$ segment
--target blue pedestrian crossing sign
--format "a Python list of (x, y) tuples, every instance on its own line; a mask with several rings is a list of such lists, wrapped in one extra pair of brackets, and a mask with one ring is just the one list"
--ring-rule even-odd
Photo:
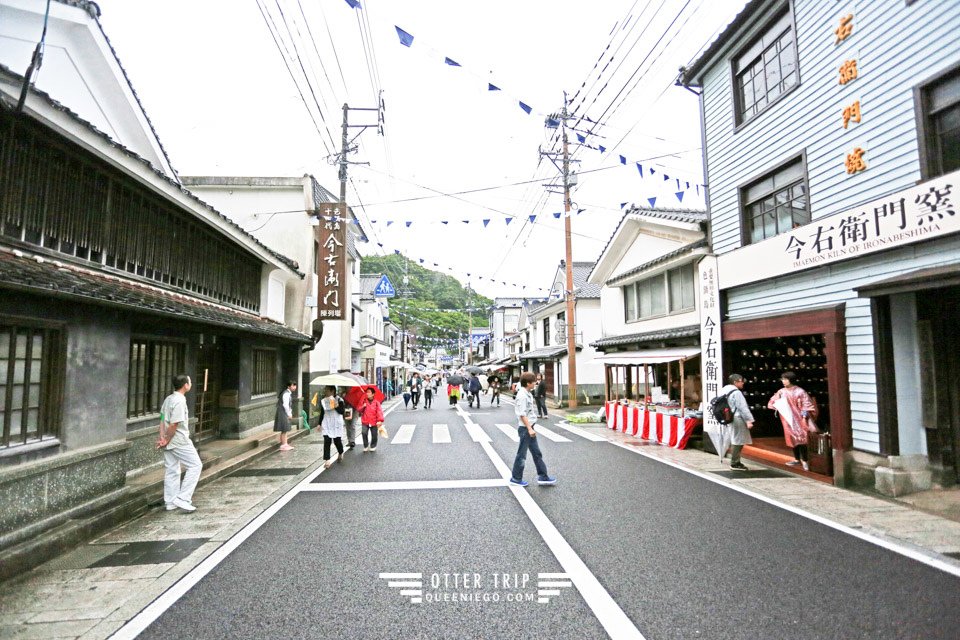
[(388, 298), (393, 297), (397, 294), (394, 287), (388, 278), (386, 274), (383, 274), (374, 289), (374, 297), (386, 297)]

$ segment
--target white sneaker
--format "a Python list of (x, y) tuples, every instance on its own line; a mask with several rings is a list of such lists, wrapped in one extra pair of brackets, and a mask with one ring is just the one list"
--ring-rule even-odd
[(176, 498), (173, 503), (177, 507), (185, 511), (189, 512), (193, 512), (197, 509), (192, 504), (178, 498)]
[(169, 511), (173, 511), (177, 508), (176, 504), (172, 503), (165, 503), (165, 510)]
[(370, 450), (372, 452), (376, 450), (376, 447), (371, 447)]
[(364, 447), (363, 452), (369, 452), (370, 450), (370, 448), (368, 447)]
[(803, 460), (802, 465), (803, 470), (808, 471), (809, 471), (809, 463)]

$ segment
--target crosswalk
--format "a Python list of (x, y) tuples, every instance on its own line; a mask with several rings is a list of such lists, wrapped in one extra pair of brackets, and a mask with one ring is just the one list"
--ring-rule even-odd
[[(520, 439), (517, 427), (513, 424), (497, 423), (490, 427), (470, 422), (453, 424), (439, 423), (421, 427), (418, 432), (418, 424), (401, 424), (388, 442), (393, 445), (407, 445), (427, 440), (432, 443), (441, 445), (467, 441), (480, 442), (504, 437), (517, 444)], [(606, 440), (602, 437), (588, 432), (563, 425), (551, 428), (537, 424), (535, 428), (538, 436), (556, 443), (568, 443), (581, 439), (592, 441)], [(579, 436), (579, 438), (569, 438), (558, 432), (558, 427), (563, 429), (565, 433)]]

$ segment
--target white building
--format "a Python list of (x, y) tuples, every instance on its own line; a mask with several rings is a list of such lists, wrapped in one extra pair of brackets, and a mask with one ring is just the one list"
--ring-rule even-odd
[(508, 356), (507, 339), (517, 333), (520, 328), (520, 318), (525, 299), (521, 298), (495, 298), (492, 310), (489, 317), (489, 324), (491, 335), (490, 352), (489, 357), (495, 361), (502, 361)]
[[(565, 262), (561, 261), (552, 284), (547, 302), (526, 308), (522, 315), (527, 317), (525, 338), (529, 336), (529, 345), (524, 339), (524, 351), (519, 356), (523, 369), (543, 374), (547, 384), (547, 394), (556, 402), (567, 402), (569, 391), (569, 361), (567, 349), (566, 302), (563, 295), (566, 288)], [(600, 286), (587, 281), (593, 266), (592, 262), (574, 262), (572, 266), (575, 298), (575, 312), (577, 392), (579, 403), (602, 401), (604, 390), (604, 367), (596, 358), (598, 352), (590, 344), (601, 338)]]
[(707, 211), (652, 209), (632, 207), (627, 210), (590, 273), (588, 283), (600, 287), (602, 337), (590, 345), (607, 354), (603, 359), (608, 365), (606, 385), (610, 396), (636, 398), (642, 391), (640, 370), (644, 364), (653, 365), (653, 384), (666, 390), (670, 381), (680, 379), (679, 360), (693, 356), (694, 360), (688, 364), (684, 361), (684, 371), (691, 388), (686, 389), (685, 399), (699, 402), (699, 293), (696, 284), (696, 264), (708, 251), (706, 235)]

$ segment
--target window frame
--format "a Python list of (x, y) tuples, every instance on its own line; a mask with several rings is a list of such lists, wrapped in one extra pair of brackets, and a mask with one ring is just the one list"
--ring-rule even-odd
[[(55, 442), (59, 439), (62, 422), (63, 386), (66, 375), (66, 333), (65, 324), (19, 317), (0, 315), (0, 330), (15, 338), (8, 346), (7, 371), (0, 370), (0, 377), (4, 382), (4, 409), (0, 413), (0, 452), (4, 455), (14, 452), (19, 448), (42, 442)], [(28, 341), (30, 346), (36, 332), (43, 332), (44, 338), (40, 356), (40, 365), (37, 426), (35, 432), (29, 431), (29, 423), (25, 427), (22, 415), (20, 433), (14, 438), (12, 434), (12, 417), (8, 416), (7, 408), (12, 406), (14, 384), (10, 384), (10, 377), (15, 376), (16, 364), (16, 335), (25, 330), (31, 332)], [(35, 363), (32, 355), (24, 364), (24, 393), (29, 404), (29, 378)], [(21, 414), (25, 410), (21, 399)], [(25, 411), (29, 414), (29, 405)]]
[(922, 81), (913, 87), (914, 103), (914, 111), (918, 141), (921, 179), (918, 183), (944, 174), (942, 170), (942, 165), (934, 168), (931, 155), (937, 146), (934, 140), (934, 129), (928, 115), (930, 105), (927, 96), (928, 91), (935, 85), (954, 75), (960, 75), (960, 62), (956, 62)]
[[(733, 51), (728, 60), (732, 98), (731, 102), (733, 111), (734, 125), (734, 133), (738, 132), (744, 127), (772, 108), (782, 100), (800, 87), (802, 83), (796, 25), (795, 0), (787, 0), (774, 10), (769, 17), (764, 20), (747, 43)], [(773, 99), (765, 107), (746, 118), (744, 113), (737, 78), (738, 74), (736, 60), (767, 34), (770, 30), (784, 15), (788, 15), (790, 27), (793, 34), (792, 48), (796, 65), (796, 82)]]
[[(279, 352), (277, 348), (262, 346), (257, 346), (252, 349), (251, 361), (252, 359), (251, 394), (251, 399), (261, 398), (278, 393), (279, 379), (278, 363), (279, 361)], [(272, 373), (273, 381), (270, 390), (265, 391), (261, 385), (265, 382), (260, 377), (266, 371), (260, 371), (257, 360), (257, 356), (262, 353), (267, 353), (271, 354), (273, 362)]]
[(550, 318), (549, 316), (542, 320), (542, 335), (543, 339), (544, 347), (550, 346), (550, 328), (549, 324)]
[[(624, 317), (626, 323), (645, 322), (654, 319), (689, 313), (697, 309), (696, 282), (696, 267), (694, 261), (674, 265), (653, 275), (642, 278), (620, 286), (624, 300)], [(670, 304), (669, 274), (690, 267), (693, 276), (691, 281), (693, 296), (693, 307), (683, 308), (671, 311)], [(663, 284), (663, 296), (664, 312), (645, 316), (641, 316), (639, 285), (660, 279)], [(635, 292), (636, 302), (636, 317), (628, 316), (626, 302), (627, 290), (632, 288)]]
[[(159, 414), (163, 401), (172, 391), (172, 377), (186, 371), (187, 349), (187, 340), (163, 336), (143, 334), (132, 334), (130, 340), (130, 348), (128, 352), (127, 397), (126, 420), (131, 421)], [(147, 394), (143, 412), (131, 411), (131, 387), (132, 351), (135, 342), (142, 342), (146, 344), (148, 353), (144, 366), (144, 384), (147, 390)], [(182, 364), (178, 367), (174, 364), (172, 373), (166, 372), (157, 375), (160, 379), (156, 388), (157, 398), (150, 398), (150, 393), (154, 386), (153, 382), (156, 351), (156, 346), (172, 346), (182, 348)]]
[[(737, 191), (740, 231), (740, 246), (744, 247), (754, 243), (750, 239), (750, 234), (747, 224), (747, 212), (746, 207), (754, 201), (746, 201), (745, 193), (747, 189), (758, 182), (781, 171), (798, 160), (801, 164), (803, 172), (803, 182), (806, 192), (806, 209), (809, 219), (806, 225), (813, 221), (809, 180), (809, 175), (806, 148), (797, 153), (793, 153), (766, 170), (752, 176), (737, 187)], [(776, 237), (785, 232), (782, 232), (770, 237)], [(761, 242), (770, 238), (764, 238)]]

